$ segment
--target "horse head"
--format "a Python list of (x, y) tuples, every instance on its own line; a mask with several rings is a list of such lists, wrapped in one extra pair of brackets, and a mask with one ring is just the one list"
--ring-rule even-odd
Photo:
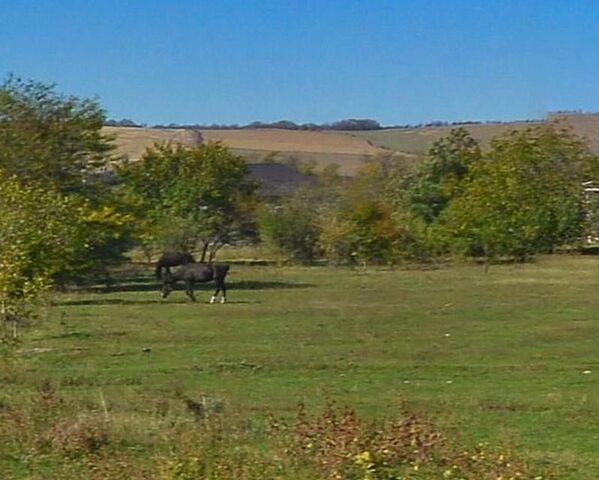
[(167, 298), (168, 296), (172, 291), (173, 290), (175, 281), (170, 271), (171, 270), (166, 270), (163, 280), (161, 292), (161, 297), (163, 298)]

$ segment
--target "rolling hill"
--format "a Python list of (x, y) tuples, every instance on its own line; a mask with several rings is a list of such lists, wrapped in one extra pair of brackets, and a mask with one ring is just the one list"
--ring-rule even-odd
[(260, 162), (266, 155), (272, 155), (278, 160), (284, 160), (295, 159), (303, 161), (314, 162), (320, 167), (334, 163), (339, 164), (341, 173), (348, 175), (353, 174), (366, 159), (385, 152), (383, 148), (373, 146), (367, 139), (336, 132), (290, 130), (265, 128), (265, 129), (207, 130), (201, 131), (204, 140), (219, 140), (230, 146), (233, 150), (243, 156), (250, 162)]
[[(427, 152), (435, 141), (447, 135), (454, 126), (444, 126), (442, 127), (427, 127), (388, 129), (368, 131), (359, 131), (345, 132), (349, 135), (366, 139), (376, 146), (413, 155), (421, 155)], [(523, 123), (515, 122), (513, 123), (506, 123), (463, 125), (471, 134), (475, 138), (483, 145), (487, 144), (493, 137), (515, 129), (522, 129), (531, 126), (540, 124), (542, 122), (535, 122)]]
[[(451, 129), (457, 127), (449, 126), (442, 127), (428, 127), (389, 129), (366, 131), (360, 131), (344, 132), (350, 135), (368, 140), (375, 146), (414, 155), (424, 155), (435, 141), (448, 134)], [(587, 138), (592, 151), (599, 153), (599, 114), (558, 114), (549, 116), (549, 121), (558, 121), (570, 126), (576, 134)], [(492, 138), (513, 130), (520, 130), (530, 127), (545, 124), (544, 120), (527, 122), (493, 123), (463, 125), (462, 127), (468, 130), (472, 136), (480, 142), (484, 148)]]
[(201, 135), (193, 130), (183, 129), (158, 129), (138, 127), (118, 127), (106, 126), (101, 130), (104, 134), (115, 137), (116, 151), (117, 154), (126, 156), (132, 160), (136, 160), (141, 157), (146, 148), (157, 142), (171, 142), (187, 146), (195, 146), (200, 144), (202, 140)]
[[(204, 141), (222, 141), (235, 152), (245, 157), (249, 163), (260, 163), (267, 157), (282, 160), (296, 159), (300, 161), (314, 162), (320, 167), (334, 163), (340, 165), (341, 174), (352, 175), (366, 159), (382, 154), (394, 152), (411, 157), (423, 155), (436, 140), (448, 134), (450, 126), (342, 132), (336, 131), (310, 131), (264, 128), (230, 129), (226, 130), (208, 129), (197, 131), (186, 129), (159, 129), (135, 127), (105, 127), (104, 132), (115, 136), (118, 153), (126, 155), (133, 160), (139, 159), (146, 147), (158, 141), (170, 141), (189, 146), (197, 145)], [(571, 127), (574, 133), (586, 137), (592, 150), (599, 153), (599, 114), (560, 114), (549, 117)], [(515, 129), (522, 129), (545, 123), (541, 121), (526, 122), (471, 124), (463, 126), (484, 146), (494, 137)]]
[(385, 152), (383, 148), (373, 146), (367, 139), (334, 132), (301, 131), (280, 129), (247, 129), (215, 130), (159, 129), (135, 127), (104, 127), (104, 132), (114, 136), (117, 144), (117, 153), (125, 155), (134, 160), (140, 158), (146, 148), (155, 142), (170, 141), (189, 146), (197, 145), (203, 141), (221, 141), (226, 144), (235, 152), (243, 156), (251, 163), (260, 163), (267, 156), (282, 160), (296, 159), (302, 161), (313, 161), (320, 167), (333, 163), (340, 164), (341, 173), (351, 175), (369, 157)]

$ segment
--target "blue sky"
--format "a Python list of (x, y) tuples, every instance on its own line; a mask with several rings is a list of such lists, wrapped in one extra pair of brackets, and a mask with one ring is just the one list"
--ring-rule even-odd
[(350, 117), (378, 119), (383, 124), (417, 123), (435, 120), (504, 120), (542, 117), (548, 111), (563, 109), (599, 110), (599, 3), (595, 0), (442, 1), (262, 0), (80, 1), (0, 0), (0, 78), (9, 74), (57, 84), (58, 91), (98, 99), (111, 118), (127, 118), (146, 123), (241, 123), (287, 119), (299, 122), (326, 122)]

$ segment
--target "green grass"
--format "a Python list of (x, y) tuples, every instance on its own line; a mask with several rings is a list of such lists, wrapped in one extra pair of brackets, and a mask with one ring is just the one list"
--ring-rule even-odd
[[(596, 480), (599, 469), (599, 294), (599, 258), (551, 256), (529, 265), (493, 266), (486, 274), (480, 266), (467, 265), (428, 270), (349, 269), (233, 266), (230, 275), (231, 286), (228, 305), (189, 304), (180, 290), (161, 301), (148, 276), (131, 280), (109, 293), (78, 292), (58, 295), (46, 318), (25, 333), (12, 383), (2, 386), (0, 396), (27, 396), (46, 379), (59, 386), (63, 394), (76, 402), (96, 401), (101, 393), (113, 414), (131, 415), (162, 399), (173, 400), (175, 390), (193, 397), (205, 394), (224, 400), (227, 409), (250, 415), (271, 411), (291, 415), (300, 399), (318, 409), (327, 397), (352, 404), (365, 416), (378, 417), (395, 414), (401, 401), (429, 416), (444, 431), (457, 433), (467, 441), (511, 442), (528, 458), (557, 463), (567, 470), (563, 478)], [(199, 300), (207, 301), (212, 291), (197, 291)]]

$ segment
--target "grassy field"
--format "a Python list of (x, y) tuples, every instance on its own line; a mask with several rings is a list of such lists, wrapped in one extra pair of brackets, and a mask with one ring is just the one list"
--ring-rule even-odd
[(595, 152), (599, 152), (599, 114), (590, 114), (586, 115), (582, 114), (583, 115), (562, 115), (558, 117), (572, 127), (573, 131), (577, 134), (586, 138), (589, 142), (591, 150)]
[[(318, 409), (327, 397), (351, 404), (362, 414), (373, 419), (395, 414), (401, 402), (431, 418), (438, 427), (468, 441), (508, 442), (529, 459), (559, 465), (564, 479), (595, 480), (599, 471), (599, 359), (596, 348), (599, 343), (599, 257), (548, 257), (528, 265), (492, 267), (486, 274), (480, 266), (468, 265), (426, 270), (358, 270), (325, 268), (233, 266), (228, 305), (189, 304), (180, 290), (161, 301), (149, 276), (136, 274), (107, 291), (60, 293), (43, 321), (26, 332), (10, 374), (4, 373), (0, 404), (17, 402), (36, 391), (45, 381), (57, 387), (68, 401), (87, 405), (103, 399), (105, 410), (114, 416), (142, 415), (158, 402), (180, 403), (175, 392), (195, 399), (204, 394), (223, 401), (227, 410), (252, 417), (271, 412), (290, 415), (301, 400)], [(203, 289), (197, 297), (206, 301), (211, 293)], [(13, 459), (8, 463), (18, 471), (21, 460)]]
[[(443, 137), (448, 135), (451, 129), (456, 127), (446, 126), (448, 127), (427, 127), (403, 129), (389, 129), (372, 131), (350, 132), (346, 133), (369, 140), (374, 145), (412, 155), (423, 155), (430, 149), (434, 142)], [(507, 124), (492, 124), (468, 125), (462, 126), (469, 131), (472, 136), (484, 146), (494, 137), (515, 129), (521, 129), (538, 124), (540, 123), (520, 123), (514, 122)]]

